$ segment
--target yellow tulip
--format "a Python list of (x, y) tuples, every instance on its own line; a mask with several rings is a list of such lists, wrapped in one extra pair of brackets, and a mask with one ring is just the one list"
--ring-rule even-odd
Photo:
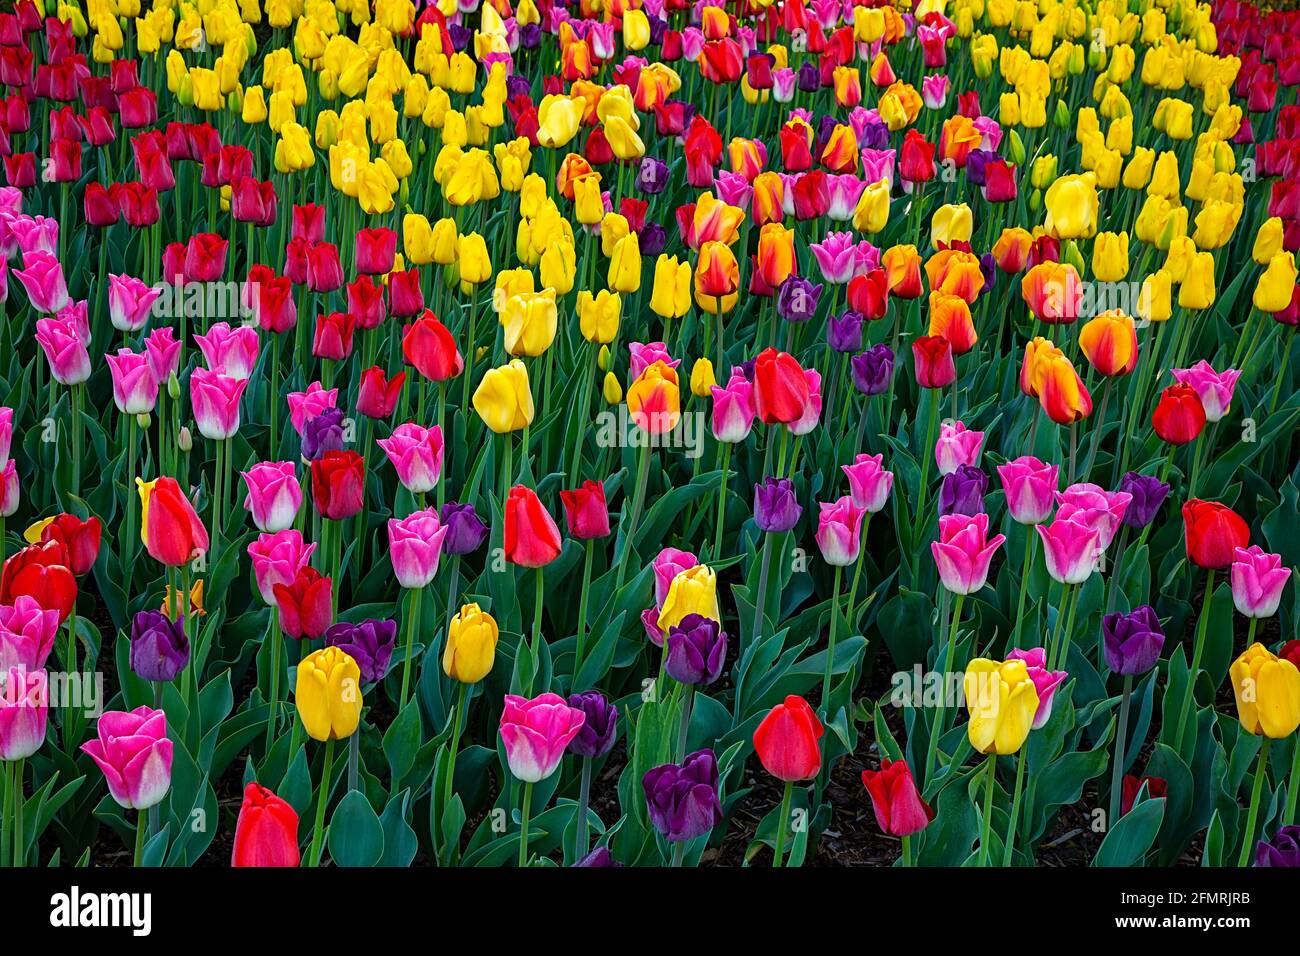
[(890, 188), (887, 180), (881, 180), (867, 186), (860, 198), (853, 216), (853, 227), (866, 233), (876, 233), (883, 230), (888, 221), (890, 209)]
[(1138, 316), (1148, 322), (1165, 322), (1172, 316), (1172, 276), (1165, 269), (1160, 269), (1151, 275), (1147, 276), (1142, 285), (1137, 306)]
[(581, 97), (574, 98), (551, 94), (543, 97), (538, 107), (538, 124), (537, 139), (539, 144), (548, 148), (560, 148), (568, 144), (578, 132), (583, 117), (586, 101)]
[(241, 118), (244, 123), (251, 125), (265, 122), (267, 118), (267, 107), (263, 88), (257, 85), (246, 87), (241, 110)]
[(1090, 238), (1096, 231), (1099, 200), (1096, 191), (1096, 178), (1091, 174), (1061, 176), (1047, 189), (1044, 199), (1048, 211), (1044, 227), (1048, 233), (1060, 239)]
[(500, 322), (504, 330), (504, 346), (511, 356), (538, 356), (543, 354), (553, 342), (557, 328), (556, 294), (554, 289), (547, 289), (538, 293), (526, 293), (510, 297), (500, 315)]
[[(443, 218), (433, 225), (430, 239), (432, 250), (432, 262), (442, 265), (449, 265), (457, 260), (459, 245), (459, 240), (455, 221), (450, 218)], [(490, 262), (488, 267), (490, 273)]]
[(968, 737), (973, 748), (980, 753), (1006, 755), (1016, 753), (1024, 743), (1031, 729), (1039, 702), (1037, 691), (1023, 660), (994, 661), (978, 657), (967, 664), (964, 677), (964, 693), (969, 714)]
[(707, 398), (711, 396), (711, 388), (717, 384), (712, 363), (709, 359), (703, 357), (696, 360), (692, 368), (690, 379), (690, 389), (693, 395), (700, 398)]
[(579, 316), (581, 333), (588, 342), (606, 344), (611, 343), (618, 334), (621, 312), (621, 295), (601, 289), (594, 298), (588, 290), (580, 290), (577, 297), (577, 311)]
[(1276, 313), (1283, 311), (1289, 306), (1295, 293), (1298, 274), (1294, 254), (1286, 251), (1279, 251), (1270, 260), (1266, 269), (1257, 282), (1252, 301), (1255, 307), (1263, 312)]
[(1276, 657), (1261, 644), (1255, 642), (1232, 663), (1230, 673), (1240, 723), (1248, 733), (1278, 739), (1292, 735), (1300, 725), (1300, 672), (1290, 661)]
[(707, 565), (698, 565), (675, 575), (673, 579), (657, 620), (657, 627), (666, 634), (670, 628), (680, 623), (688, 614), (695, 613), (715, 621), (721, 621), (717, 596), (716, 575)]
[(487, 426), (495, 433), (502, 434), (519, 430), (532, 423), (534, 415), (534, 407), (526, 368), (521, 360), (515, 359), (506, 365), (488, 370), (479, 384), (472, 398), (473, 407)]
[(1103, 282), (1119, 282), (1126, 278), (1129, 268), (1129, 241), (1127, 232), (1101, 232), (1096, 237), (1093, 248), (1092, 271), (1097, 280)]
[(309, 736), (319, 741), (347, 738), (355, 732), (359, 723), (362, 706), (361, 676), (359, 666), (353, 658), (338, 647), (327, 647), (310, 654), (297, 665), (295, 703), (298, 713)]
[(468, 233), (457, 238), (457, 258), (462, 289), (467, 291), (475, 285), (482, 283), (492, 276), (492, 268), (485, 240), (479, 233)]
[(1268, 265), (1276, 254), (1283, 250), (1284, 225), (1281, 217), (1268, 217), (1259, 227), (1252, 249), (1252, 258), (1258, 265)]
[(543, 286), (552, 288), (557, 295), (565, 295), (572, 290), (576, 276), (576, 252), (571, 242), (564, 240), (548, 244), (541, 257), (539, 272)]
[(1214, 260), (1212, 253), (1199, 251), (1194, 257), (1180, 285), (1178, 302), (1180, 307), (1189, 310), (1199, 310), (1209, 308), (1216, 299)]
[(607, 280), (607, 287), (621, 293), (636, 293), (641, 285), (641, 259), (638, 235), (633, 232), (618, 241), (610, 258)]
[(612, 405), (617, 405), (622, 402), (623, 394), (621, 386), (617, 377), (612, 371), (607, 371), (602, 384), (602, 395), (607, 404)]
[(407, 260), (413, 265), (424, 265), (433, 262), (433, 239), (431, 226), (425, 216), (414, 213), (406, 213), (402, 221), (402, 247)]
[(679, 318), (685, 315), (690, 308), (692, 272), (690, 262), (679, 262), (677, 258), (661, 253), (656, 262), (651, 296), (650, 307), (654, 313), (666, 319)]
[(465, 684), (478, 683), (492, 671), (499, 634), (497, 622), (476, 603), (464, 604), (451, 621), (442, 661), (444, 673), (451, 678)]

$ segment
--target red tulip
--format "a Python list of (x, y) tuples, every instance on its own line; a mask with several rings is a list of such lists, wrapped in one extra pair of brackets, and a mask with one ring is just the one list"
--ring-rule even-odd
[(221, 279), (225, 266), (228, 242), (225, 238), (213, 233), (198, 233), (190, 237), (186, 250), (184, 273), (191, 282), (211, 282)]
[(394, 231), (385, 227), (360, 229), (356, 234), (355, 243), (356, 271), (365, 274), (385, 274), (391, 271), (394, 265), (397, 236)]
[(32, 598), (45, 610), (58, 610), (60, 623), (68, 618), (75, 603), (78, 591), (64, 545), (53, 541), (27, 547), (10, 556), (4, 563), (0, 576), (0, 605), (13, 605), (16, 597), (25, 595)]
[(934, 811), (921, 796), (906, 762), (883, 759), (879, 771), (864, 770), (860, 777), (870, 796), (878, 824), (885, 833), (899, 837), (911, 835), (924, 829), (934, 817)]
[(365, 459), (353, 450), (326, 452), (321, 458), (311, 462), (313, 500), (322, 517), (333, 520), (342, 520), (357, 514), (361, 509), (363, 503), (365, 476)]
[(343, 274), (337, 247), (330, 243), (321, 242), (310, 246), (307, 257), (308, 263), (307, 284), (310, 290), (317, 292), (331, 292), (343, 286)]
[(567, 527), (571, 536), (578, 539), (590, 539), (608, 536), (611, 532), (607, 503), (603, 485), (600, 481), (589, 480), (576, 490), (562, 490), (560, 494), (565, 510)]
[(75, 515), (64, 513), (59, 515), (42, 529), (40, 543), (59, 542), (67, 549), (68, 567), (78, 576), (88, 573), (94, 565), (99, 551), (102, 530), (99, 518), (92, 516), (83, 521)]
[(301, 205), (292, 206), (291, 238), (302, 239), (314, 244), (322, 241), (324, 237), (325, 221), (325, 206), (308, 203)]
[(876, 320), (884, 317), (887, 311), (889, 290), (887, 274), (883, 268), (876, 268), (865, 274), (854, 276), (848, 284), (847, 295), (850, 308), (860, 313), (868, 320)]
[(463, 371), (464, 364), (451, 332), (431, 312), (427, 310), (405, 329), (402, 344), (403, 355), (406, 362), (412, 365), (425, 377), (433, 381), (441, 382), (458, 375)]
[(811, 394), (804, 370), (793, 356), (770, 347), (760, 354), (755, 362), (754, 377), (756, 408), (759, 418), (766, 424), (787, 424), (800, 420), (804, 415), (811, 401)]
[(313, 338), (312, 355), (318, 358), (336, 361), (344, 361), (351, 354), (356, 323), (354, 317), (348, 313), (333, 312), (326, 314), (318, 315)]
[(935, 145), (927, 141), (921, 133), (912, 128), (905, 136), (899, 153), (899, 170), (901, 179), (907, 182), (927, 182), (936, 176), (935, 154)]
[(824, 732), (822, 725), (807, 702), (802, 697), (791, 695), (772, 709), (755, 730), (753, 742), (763, 767), (776, 778), (787, 782), (811, 779), (821, 768), (821, 755), (818, 742)]
[(922, 336), (914, 340), (912, 345), (917, 383), (924, 388), (943, 388), (955, 381), (956, 373), (951, 344), (947, 339), (941, 336)]
[(537, 568), (548, 564), (559, 555), (561, 548), (561, 539), (559, 531), (553, 519), (533, 490), (518, 484), (510, 490), (505, 511), (504, 546), (507, 561), (526, 567)]
[(1164, 389), (1152, 417), (1152, 424), (1157, 434), (1164, 440), (1174, 445), (1186, 444), (1197, 438), (1206, 424), (1205, 411), (1196, 391), (1186, 384), (1178, 383)]
[(156, 560), (171, 567), (179, 567), (190, 562), (199, 553), (207, 551), (210, 547), (209, 536), (193, 507), (174, 478), (163, 477), (147, 483), (137, 478), (143, 509), (142, 536), (149, 554)]
[(347, 285), (347, 311), (355, 316), (358, 328), (369, 329), (378, 327), (386, 317), (383, 284), (375, 282), (370, 276), (364, 275)]
[(396, 317), (409, 318), (420, 314), (424, 309), (424, 298), (421, 288), (419, 269), (412, 266), (410, 269), (391, 273), (388, 282), (389, 314)]
[(1197, 566), (1207, 569), (1227, 569), (1232, 565), (1236, 548), (1246, 548), (1249, 543), (1249, 528), (1245, 521), (1231, 509), (1221, 504), (1192, 498), (1183, 505), (1182, 512), (1185, 528), (1185, 541), (1187, 557)]
[(106, 227), (116, 224), (120, 216), (118, 204), (111, 198), (110, 191), (98, 182), (87, 183), (83, 201), (84, 216), (88, 225), (98, 227)]
[(391, 379), (387, 379), (382, 368), (376, 366), (365, 369), (362, 374), (357, 403), (358, 412), (372, 418), (386, 418), (392, 415), (397, 403), (406, 375), (404, 371), (394, 375)]
[(278, 609), (280, 625), (285, 635), (295, 639), (309, 638), (314, 639), (321, 637), (332, 622), (332, 579), (323, 576), (308, 564), (299, 570), (291, 584), (276, 583), (272, 586)]
[(297, 867), (300, 862), (300, 851), (298, 843), (298, 816), (290, 804), (254, 781), (246, 786), (236, 826), (232, 857), (232, 867)]

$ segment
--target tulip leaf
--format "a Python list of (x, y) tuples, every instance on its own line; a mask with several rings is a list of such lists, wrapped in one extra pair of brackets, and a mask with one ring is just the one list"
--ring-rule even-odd
[(1225, 864), (1225, 836), (1223, 822), (1216, 810), (1212, 818), (1205, 840), (1202, 857), (1202, 867), (1219, 867)]
[(1091, 865), (1098, 867), (1129, 867), (1139, 864), (1153, 844), (1164, 817), (1165, 807), (1165, 798), (1154, 798), (1141, 801), (1113, 825), (1095, 855)]
[(385, 853), (385, 829), (366, 797), (359, 791), (351, 791), (341, 800), (331, 816), (328, 830), (327, 845), (330, 857), (337, 865), (347, 867), (371, 867), (377, 865)]
[(409, 791), (403, 790), (390, 798), (380, 819), (384, 837), (384, 849), (378, 865), (388, 867), (409, 867), (418, 850), (418, 840), (415, 832), (406, 820), (405, 816), (409, 800)]
[(399, 786), (413, 766), (421, 743), (422, 724), (418, 704), (408, 703), (391, 723), (383, 736), (383, 750), (387, 760), (394, 786)]
[(981, 816), (969, 798), (966, 787), (961, 785), (960, 780), (955, 780), (941, 790), (935, 803), (935, 818), (924, 832), (924, 841), (918, 852), (917, 863), (922, 866), (957, 866), (969, 856), (972, 846), (978, 838), (981, 825)]

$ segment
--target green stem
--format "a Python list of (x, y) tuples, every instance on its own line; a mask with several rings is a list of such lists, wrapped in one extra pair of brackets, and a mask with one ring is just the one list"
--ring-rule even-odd
[(525, 782), (522, 799), (521, 816), (520, 847), (518, 862), (520, 868), (528, 867), (528, 851), (531, 802), (533, 787), (533, 782)]
[(792, 798), (793, 781), (786, 781), (778, 821), (777, 837), (775, 849), (773, 867), (784, 867), (784, 848), (786, 827)]
[(633, 548), (633, 540), (643, 504), (648, 480), (649, 460), (649, 449), (647, 445), (639, 450), (638, 473), (631, 510), (627, 515), (627, 530), (623, 538), (616, 583), (615, 592), (621, 589), (625, 576), (628, 557)]
[(277, 608), (271, 608), (271, 645), (270, 654), (271, 658), (270, 691), (266, 735), (266, 749), (269, 754), (277, 731), (278, 701), (282, 647), (282, 636)]
[(722, 556), (722, 537), (725, 513), (726, 496), (732, 447), (731, 443), (724, 443), (722, 465), (720, 473), (717, 506), (715, 518), (715, 528), (713, 554), (715, 560), (720, 560)]
[(146, 811), (138, 810), (137, 814), (136, 831), (133, 854), (133, 867), (139, 869), (142, 865), (143, 850), (145, 845), (146, 826), (147, 816)]
[(454, 772), (464, 720), (468, 684), (460, 683), (453, 719), (453, 731), (450, 744), (449, 764), (444, 791), (443, 804), (444, 813), (449, 804), (454, 792)]
[(1193, 656), (1175, 731), (1174, 751), (1180, 753), (1188, 714), (1194, 699), (1194, 689), (1204, 649), (1205, 635), (1214, 591), (1215, 569), (1211, 568), (1207, 574), (1207, 581), (1201, 610), (1195, 634)]
[(588, 818), (591, 780), (592, 774), (592, 758), (584, 756), (582, 763), (578, 809), (577, 830), (575, 849), (575, 859), (581, 859), (587, 854), (589, 843), (589, 823)]
[(918, 577), (920, 556), (922, 549), (919, 535), (927, 520), (928, 486), (930, 463), (934, 455), (935, 434), (937, 427), (937, 412), (939, 401), (938, 395), (934, 393), (931, 397), (928, 419), (926, 444), (919, 450), (921, 457), (921, 474), (918, 489), (921, 504), (916, 513), (912, 531), (914, 553), (912, 561), (912, 577), (914, 581)]
[(325, 742), (324, 765), (318, 791), (317, 802), (309, 855), (309, 867), (319, 867), (323, 849), (322, 839), (324, 816), (329, 794), (334, 755), (335, 740), (331, 738)]
[(833, 662), (838, 633), (838, 625), (841, 583), (843, 567), (836, 564), (834, 573), (829, 638), (823, 677), (821, 702), (825, 719), (829, 719), (833, 716), (830, 707), (830, 696)]
[(25, 760), (20, 759), (14, 762), (13, 772), (14, 808), (14, 851), (13, 862), (15, 866), (26, 867), (26, 849), (24, 835), (24, 780)]
[(1024, 782), (1025, 762), (1025, 749), (1023, 745), (1017, 753), (1017, 765), (1014, 790), (1003, 860), (1003, 867), (1009, 867), (1012, 863), (1014, 848), (1018, 834), (1019, 815)]
[[(590, 581), (593, 555), (593, 539), (588, 539), (585, 543), (585, 553), (583, 574), (579, 605), (573, 674), (575, 685), (583, 660), (587, 635), (587, 619)], [(575, 686), (570, 689), (577, 692), (578, 688)]]
[(1255, 832), (1263, 783), (1267, 775), (1268, 757), (1272, 741), (1270, 737), (1265, 737), (1260, 748), (1247, 819), (1243, 835), (1243, 843), (1238, 862), (1238, 868), (1247, 866), (1255, 846)]
[(1036, 541), (1038, 536), (1032, 525), (1026, 525), (1027, 539), (1025, 546), (1025, 553), (1019, 585), (1016, 616), (1013, 625), (1014, 645), (1018, 646), (1023, 623), (1028, 580), (1032, 566), (1032, 559)]
[[(940, 701), (936, 708), (935, 718), (927, 750), (924, 781), (926, 788), (930, 785), (938, 749), (939, 740), (945, 731), (946, 717), (946, 708), (941, 694)], [(942, 677), (945, 684), (953, 669), (956, 643), (962, 608), (966, 595), (956, 593), (951, 616), (949, 635), (946, 648), (944, 669)]]
[(1128, 674), (1124, 676), (1122, 695), (1111, 780), (1109, 814), (1108, 819), (1111, 827), (1120, 819), (1123, 773), (1133, 681), (1133, 675)]
[(986, 760), (986, 787), (982, 834), (980, 844), (980, 866), (987, 866), (988, 864), (995, 777), (996, 773), (996, 752), (989, 754)]
[(409, 611), (405, 647), (405, 656), (399, 700), (399, 705), (404, 706), (407, 700), (411, 674), (414, 640), (414, 636), (419, 616), (422, 588), (412, 589), (408, 602)]

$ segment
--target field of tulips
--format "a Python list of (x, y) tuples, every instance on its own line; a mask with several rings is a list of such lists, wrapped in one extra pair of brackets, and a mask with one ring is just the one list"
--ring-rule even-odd
[(1300, 15), (1226, 0), (123, 0), (15, 0), (0, 11), (0, 866), (1300, 866), (1300, 604), (1292, 572), (1300, 563), (1300, 287)]

